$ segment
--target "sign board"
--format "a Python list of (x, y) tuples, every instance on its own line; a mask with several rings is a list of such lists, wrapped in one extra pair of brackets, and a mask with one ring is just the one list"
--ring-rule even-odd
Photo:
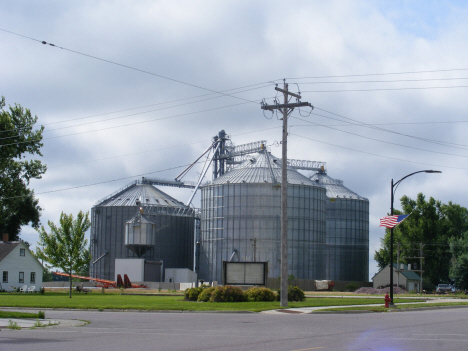
[(231, 262), (223, 261), (223, 285), (266, 285), (268, 272), (268, 262)]

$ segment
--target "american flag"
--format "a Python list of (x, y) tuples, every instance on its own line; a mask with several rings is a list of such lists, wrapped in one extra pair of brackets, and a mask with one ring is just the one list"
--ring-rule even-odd
[(391, 228), (395, 227), (396, 225), (400, 223), (409, 216), (409, 214), (407, 215), (395, 215), (382, 217), (380, 220), (380, 226)]

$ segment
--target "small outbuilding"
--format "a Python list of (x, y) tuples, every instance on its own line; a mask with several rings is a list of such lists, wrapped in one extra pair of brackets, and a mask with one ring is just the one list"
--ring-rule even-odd
[[(393, 281), (394, 285), (404, 286), (407, 291), (420, 291), (421, 278), (419, 274), (416, 273), (416, 271), (411, 270), (411, 265), (400, 264), (400, 270), (397, 269), (397, 264), (394, 264), (394, 274)], [(377, 288), (381, 286), (385, 286), (390, 284), (390, 265), (387, 265), (372, 277), (373, 283), (373, 287)]]
[(40, 262), (36, 259), (25, 244), (20, 241), (8, 241), (8, 235), (4, 234), (3, 241), (0, 241), (0, 273), (2, 274), (0, 284), (0, 290), (10, 291), (27, 286), (28, 291), (38, 291), (42, 287), (43, 271), (43, 267)]

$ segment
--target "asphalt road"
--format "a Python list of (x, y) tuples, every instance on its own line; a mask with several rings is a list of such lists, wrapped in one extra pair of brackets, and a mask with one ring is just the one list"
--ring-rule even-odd
[(468, 350), (468, 345), (468, 308), (386, 313), (346, 314), (279, 314), (281, 315), (226, 313), (184, 313), (65, 311), (46, 311), (46, 317), (58, 319), (88, 319), (92, 324), (80, 327), (62, 327), (28, 330), (17, 330), (1, 329), (0, 334), (0, 351), (21, 351), (108, 350), (128, 350), (133, 351), (150, 350), (270, 350), (293, 351), (320, 350), (445, 350)]

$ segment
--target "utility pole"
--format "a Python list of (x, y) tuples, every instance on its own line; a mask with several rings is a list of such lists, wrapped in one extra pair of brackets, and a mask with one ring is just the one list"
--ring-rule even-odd
[[(297, 107), (313, 107), (310, 103), (304, 102), (300, 102), (301, 96), (297, 94), (288, 91), (288, 84), (284, 81), (283, 89), (276, 86), (275, 90), (283, 93), (284, 97), (284, 104), (267, 105), (266, 103), (262, 103), (261, 109), (270, 111), (279, 110), (283, 113), (282, 148), (281, 199), (281, 290), (281, 307), (288, 307), (288, 267), (287, 250), (288, 246), (287, 239), (287, 234), (288, 230), (287, 223), (287, 146), (287, 119), (289, 114)], [(289, 96), (295, 97), (298, 101), (295, 103), (288, 103)]]
[(400, 243), (397, 243), (397, 271), (396, 269), (397, 275), (397, 287), (399, 287), (399, 281), (400, 265), (399, 259), (400, 251)]
[(253, 249), (254, 253), (253, 258), (253, 262), (256, 262), (256, 244), (257, 240), (256, 238), (253, 238), (249, 240), (253, 242)]
[(423, 265), (422, 267), (424, 257), (423, 256), (423, 247), (424, 247), (423, 243), (419, 243), (419, 249), (411, 249), (414, 250), (419, 250), (419, 256), (415, 257), (405, 257), (408, 259), (419, 259), (420, 261), (420, 269), (416, 269), (412, 271), (420, 272), (420, 284), (419, 291), (420, 289), (420, 294), (422, 294), (423, 275)]
[(422, 263), (423, 257), (422, 253), (423, 255), (422, 248), (423, 250), (423, 245), (424, 244), (420, 243), (420, 276), (421, 280), (420, 287), (420, 294), (422, 295), (423, 277), (423, 268)]

